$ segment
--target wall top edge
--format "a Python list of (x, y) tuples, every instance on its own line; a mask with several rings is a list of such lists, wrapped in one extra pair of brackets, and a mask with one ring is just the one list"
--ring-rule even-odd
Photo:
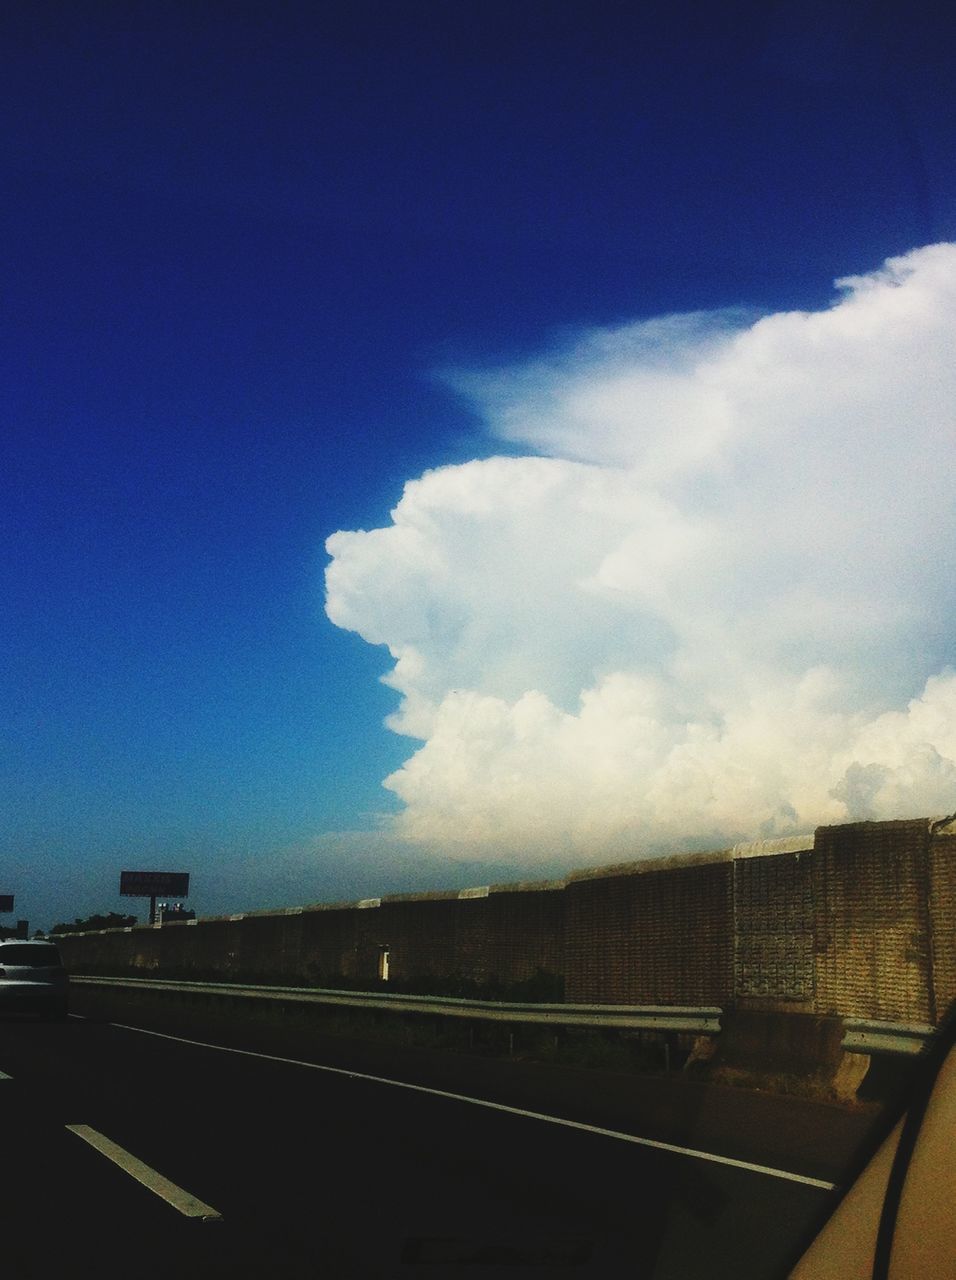
[(258, 909), (241, 913), (198, 917), (194, 924), (227, 922), (241, 918), (252, 919), (283, 918), (319, 912), (351, 911), (376, 906), (387, 899), (370, 899), (311, 903), (303, 905)]
[(919, 827), (929, 829), (935, 823), (946, 819), (935, 819), (931, 817), (918, 817), (914, 818), (877, 820), (866, 820), (818, 826), (815, 831), (815, 838), (819, 837), (822, 833), (847, 832), (880, 829), (897, 829)]
[(564, 889), (568, 883), (566, 878), (537, 881), (502, 882), (489, 885), (489, 895), (505, 893), (530, 892), (551, 892)]
[[(230, 922), (241, 918), (250, 919), (278, 918), (320, 912), (349, 911), (413, 903), (445, 902), (487, 897), (499, 893), (550, 891), (563, 889), (567, 883), (564, 879), (547, 881), (508, 882), (460, 890), (433, 890), (383, 895), (379, 898), (370, 898), (329, 903), (322, 902), (290, 907), (267, 908), (241, 913), (199, 917), (187, 923), (194, 924)], [(138, 925), (134, 928), (152, 928)]]
[(745, 842), (733, 846), (732, 854), (735, 859), (769, 856), (791, 853), (809, 852), (813, 850), (815, 837), (813, 833), (801, 835)]
[(311, 903), (303, 907), (303, 912), (307, 913), (318, 912), (324, 912), (347, 911), (356, 909), (359, 904), (358, 900), (350, 900), (346, 901), (338, 901), (329, 903), (325, 902)]
[(390, 894), (382, 897), (382, 905), (421, 902), (444, 901), (453, 901), (459, 898), (460, 890), (434, 890), (429, 891)]
[(734, 855), (733, 847), (694, 854), (681, 854), (662, 857), (654, 857), (622, 863), (583, 869), (570, 873), (566, 881), (569, 885), (579, 881), (657, 873), (666, 871), (688, 869), (703, 865), (715, 865), (732, 862)]

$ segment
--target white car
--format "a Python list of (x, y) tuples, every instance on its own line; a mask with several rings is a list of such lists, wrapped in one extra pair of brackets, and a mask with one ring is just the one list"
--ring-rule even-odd
[(0, 939), (0, 1015), (7, 1013), (32, 1012), (54, 1019), (67, 1018), (69, 981), (58, 951), (53, 943), (42, 940)]

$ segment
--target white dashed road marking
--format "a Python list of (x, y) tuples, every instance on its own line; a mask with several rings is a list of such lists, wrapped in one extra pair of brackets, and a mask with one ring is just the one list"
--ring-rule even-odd
[(101, 1133), (87, 1125), (69, 1124), (65, 1127), (85, 1141), (139, 1182), (186, 1216), (208, 1220), (217, 1220), (222, 1217), (216, 1210), (176, 1185)]

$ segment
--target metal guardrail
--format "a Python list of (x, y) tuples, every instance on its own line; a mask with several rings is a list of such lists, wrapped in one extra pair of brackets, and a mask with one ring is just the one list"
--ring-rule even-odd
[(177, 992), (187, 994), (268, 1000), (441, 1016), (520, 1024), (547, 1024), (552, 1025), (715, 1034), (720, 1030), (721, 1008), (711, 1006), (643, 1006), (497, 1002), (393, 993), (183, 981), (83, 975), (71, 975), (71, 983), (75, 984)]
[(846, 1018), (844, 1022), (843, 1049), (864, 1053), (886, 1053), (911, 1056), (921, 1053), (935, 1033), (935, 1028), (928, 1024), (898, 1023)]
[[(441, 1016), (506, 1023), (691, 1033), (716, 1036), (721, 1029), (722, 1008), (714, 1006), (640, 1006), (601, 1004), (500, 1002), (463, 998), (349, 990), (84, 975), (71, 975), (72, 984), (174, 992), (185, 994), (278, 1001), (399, 1013)], [(929, 1024), (901, 1023), (849, 1018), (844, 1019), (843, 1048), (855, 1052), (915, 1056), (921, 1052), (936, 1032)]]

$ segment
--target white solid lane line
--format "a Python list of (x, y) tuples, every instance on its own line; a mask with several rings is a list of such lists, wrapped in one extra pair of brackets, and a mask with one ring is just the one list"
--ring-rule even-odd
[(101, 1133), (87, 1125), (67, 1124), (66, 1128), (77, 1135), (123, 1170), (186, 1216), (208, 1220), (217, 1220), (222, 1217), (217, 1211), (176, 1185)]
[(683, 1156), (760, 1174), (826, 1191), (834, 1190), (837, 1184), (774, 1168), (592, 1125), (546, 1114), (514, 1107), (492, 1101), (355, 1071), (189, 1039), (126, 1024), (109, 1023), (111, 1026), (199, 1047), (291, 1065), (395, 1087), (541, 1121)]

